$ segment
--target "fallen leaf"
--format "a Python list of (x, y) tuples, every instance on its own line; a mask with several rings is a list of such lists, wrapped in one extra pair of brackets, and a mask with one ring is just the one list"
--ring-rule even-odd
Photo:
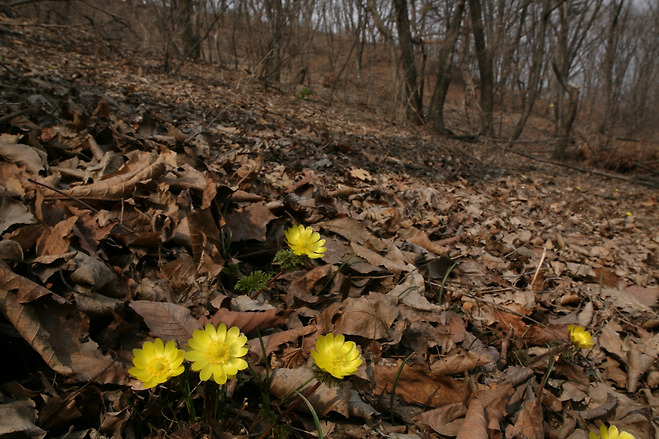
[(343, 311), (341, 315), (337, 320), (335, 324), (334, 331), (345, 334), (361, 336), (362, 337), (375, 340), (384, 338), (388, 336), (388, 330), (400, 311), (396, 308), (397, 298), (371, 292), (368, 296), (355, 299), (349, 298), (343, 302)]
[(203, 328), (198, 319), (193, 317), (190, 310), (183, 306), (172, 303), (160, 302), (155, 302), (146, 300), (130, 301), (129, 306), (142, 317), (152, 333), (165, 341), (174, 340), (178, 341), (180, 345), (184, 345), (193, 334), (194, 330)]
[[(403, 368), (399, 376), (395, 393), (409, 403), (423, 404), (433, 407), (440, 407), (449, 404), (466, 402), (471, 394), (472, 387), (469, 381), (441, 375), (434, 373), (427, 365), (408, 362)], [(401, 365), (403, 360), (390, 361), (382, 360), (374, 365), (375, 388), (374, 393), (379, 394), (392, 392), (394, 378)]]
[(488, 439), (487, 423), (484, 410), (482, 405), (478, 399), (475, 398), (470, 401), (468, 409), (466, 413), (465, 419), (457, 435), (457, 439)]
[(0, 432), (3, 436), (19, 436), (34, 439), (39, 439), (43, 438), (47, 435), (47, 431), (43, 430), (35, 425), (37, 418), (36, 404), (30, 399), (23, 399), (23, 400), (3, 402), (0, 406), (0, 419), (2, 419), (3, 426)]

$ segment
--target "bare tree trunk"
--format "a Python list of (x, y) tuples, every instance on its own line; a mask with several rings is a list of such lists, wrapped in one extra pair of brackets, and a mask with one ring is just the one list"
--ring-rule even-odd
[[(575, 58), (600, 10), (603, 0), (594, 0), (579, 8), (574, 8), (574, 4), (567, 0), (562, 2), (557, 5), (559, 23), (555, 30), (556, 36), (555, 48), (552, 57), (552, 67), (558, 84), (556, 88), (555, 103), (556, 123), (555, 134), (558, 139), (553, 154), (555, 159), (562, 160), (566, 159), (566, 150), (569, 143), (573, 123), (576, 117), (578, 108), (579, 90), (576, 86), (569, 84), (569, 76)], [(565, 92), (568, 96), (568, 102), (566, 107), (564, 99)]]
[(188, 57), (194, 60), (198, 59), (200, 55), (200, 39), (198, 27), (196, 23), (195, 16), (194, 0), (180, 0), (180, 25), (182, 29), (181, 34), (183, 45), (183, 54), (189, 54)]
[(441, 44), (438, 63), (439, 63), (435, 88), (431, 99), (428, 116), (428, 121), (434, 130), (444, 135), (451, 133), (445, 128), (443, 108), (451, 79), (453, 64), (453, 58), (455, 47), (460, 35), (460, 29), (465, 6), (465, 0), (460, 0), (455, 4), (451, 20), (450, 25), (444, 40)]
[(480, 76), (480, 103), (482, 114), (482, 133), (490, 137), (493, 133), (494, 88), (494, 77), (493, 60), (491, 50), (486, 44), (483, 22), (483, 14), (480, 0), (469, 0), (470, 15), (473, 35)]
[(553, 153), (553, 157), (558, 160), (565, 160), (567, 147), (570, 142), (570, 137), (574, 120), (575, 120), (578, 108), (579, 88), (572, 84), (568, 84), (563, 72), (554, 61), (552, 65), (558, 81), (563, 91), (568, 93), (568, 105), (566, 111), (561, 107), (557, 108), (558, 113), (557, 128), (556, 134), (558, 139)]
[(516, 140), (520, 137), (527, 122), (538, 95), (543, 63), (545, 56), (544, 50), (545, 48), (545, 36), (550, 14), (552, 10), (551, 5), (552, 0), (543, 0), (543, 3), (540, 22), (535, 38), (535, 47), (532, 56), (532, 62), (529, 75), (529, 79), (526, 92), (523, 96), (522, 109), (522, 113), (513, 133), (510, 140)]
[(614, 97), (613, 96), (613, 70), (617, 49), (616, 29), (621, 12), (624, 5), (624, 0), (620, 0), (619, 4), (614, 1), (611, 5), (612, 10), (610, 22), (607, 35), (606, 49), (606, 53), (603, 65), (604, 83), (603, 97), (604, 101), (603, 107), (604, 111), (599, 129), (600, 133), (605, 134), (610, 133)]
[(285, 19), (283, 16), (283, 8), (281, 0), (267, 0), (265, 7), (266, 13), (271, 32), (270, 38), (266, 48), (262, 62), (261, 70), (259, 75), (260, 79), (268, 83), (275, 83), (280, 82), (281, 72), (281, 54), (283, 35), (283, 28)]
[(421, 101), (417, 81), (417, 71), (415, 61), (413, 44), (408, 13), (407, 0), (393, 0), (393, 5), (395, 11), (399, 42), (401, 53), (401, 60), (404, 72), (405, 107), (408, 120), (418, 124), (423, 123)]
[(397, 66), (397, 60), (394, 37), (383, 21), (377, 10), (374, 0), (367, 0), (366, 9), (371, 15), (378, 32), (385, 38), (386, 44), (390, 52), (392, 80), (395, 85), (394, 89), (398, 90), (399, 78), (399, 74)]

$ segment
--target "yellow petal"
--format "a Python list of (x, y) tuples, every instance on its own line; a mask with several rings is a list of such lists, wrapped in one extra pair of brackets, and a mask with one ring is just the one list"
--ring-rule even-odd
[[(200, 379), (203, 381), (208, 381), (211, 376), (212, 372), (212, 367), (208, 366), (201, 369), (200, 374)], [(194, 364), (193, 366), (193, 370), (195, 370), (194, 368)]]
[(212, 369), (213, 380), (214, 379), (216, 383), (221, 385), (226, 383), (227, 379), (227, 375), (224, 371), (223, 367), (219, 365), (214, 365), (208, 369)]

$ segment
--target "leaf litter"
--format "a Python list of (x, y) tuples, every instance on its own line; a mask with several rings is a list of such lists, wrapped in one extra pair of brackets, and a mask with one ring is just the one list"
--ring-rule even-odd
[[(6, 426), (31, 437), (113, 436), (194, 437), (209, 427), (162, 416), (170, 402), (163, 391), (177, 392), (173, 385), (148, 393), (128, 373), (132, 349), (155, 337), (184, 342), (207, 322), (238, 326), (249, 337), (252, 376), (229, 385), (231, 435), (244, 438), (265, 428), (257, 417), (269, 399), (274, 404), (311, 376), (310, 350), (319, 334), (341, 332), (356, 342), (365, 360), (350, 383), (341, 389), (319, 388), (312, 399), (327, 437), (390, 437), (529, 438), (556, 437), (584, 438), (603, 421), (643, 438), (659, 437), (657, 304), (659, 235), (655, 192), (629, 183), (597, 179), (522, 160), (485, 142), (466, 144), (391, 123), (385, 118), (342, 103), (329, 106), (320, 93), (305, 100), (268, 91), (246, 76), (202, 66), (184, 68), (180, 80), (156, 73), (145, 75), (130, 60), (114, 61), (74, 56), (55, 30), (21, 28), (25, 45), (2, 45), (6, 61), (0, 110), (4, 116), (28, 107), (29, 113), (4, 120), (0, 126), (0, 234), (0, 303), (4, 352), (1, 410)], [(284, 229), (292, 224), (310, 225), (326, 239), (327, 254), (304, 270), (283, 274), (252, 300), (234, 288), (238, 279), (256, 270), (278, 273), (272, 258), (284, 244)], [(558, 356), (569, 324), (581, 324), (594, 334), (595, 347), (572, 356)], [(315, 430), (311, 417), (303, 412), (287, 421), (303, 436)]]

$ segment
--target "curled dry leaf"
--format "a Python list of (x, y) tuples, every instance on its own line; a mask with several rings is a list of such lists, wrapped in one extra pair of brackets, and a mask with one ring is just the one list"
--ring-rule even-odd
[(157, 179), (166, 173), (169, 159), (167, 155), (175, 153), (161, 154), (154, 160), (154, 157), (146, 153), (141, 158), (141, 167), (128, 173), (118, 175), (86, 185), (76, 186), (72, 188), (58, 192), (40, 186), (45, 198), (58, 199), (70, 197), (86, 200), (92, 200), (117, 201), (131, 196), (138, 184)]
[[(293, 311), (291, 310), (280, 312), (279, 313), (272, 309), (259, 312), (239, 312), (228, 310), (224, 308), (219, 308), (209, 321), (216, 326), (223, 322), (227, 327), (236, 326), (244, 333), (248, 333), (256, 329), (262, 330), (273, 328), (286, 321), (288, 317)], [(202, 318), (200, 323), (204, 324), (207, 319)]]
[[(308, 397), (319, 417), (325, 416), (331, 411), (339, 413), (346, 417), (353, 415), (368, 418), (377, 413), (375, 409), (361, 400), (356, 392), (352, 391), (349, 383), (345, 382), (343, 386), (330, 388), (322, 384)], [(271, 377), (270, 390), (276, 397), (283, 398), (289, 395), (307, 380), (313, 376), (313, 372), (310, 368), (303, 367), (295, 369), (278, 368), (272, 371)], [(303, 389), (299, 391), (303, 394), (315, 384), (311, 382)], [(302, 403), (297, 409), (305, 411), (309, 410)]]
[(457, 436), (457, 439), (488, 439), (487, 424), (484, 408), (479, 400), (475, 398), (471, 400), (463, 423)]
[[(292, 342), (296, 340), (300, 337), (303, 337), (316, 331), (317, 329), (315, 325), (310, 325), (274, 333), (270, 335), (262, 336), (261, 339), (255, 338), (247, 341), (250, 346), (250, 352), (256, 356), (258, 361), (269, 355), (276, 350), (283, 344)], [(262, 349), (261, 342), (264, 344)], [(265, 349), (265, 353), (263, 352), (263, 348)]]
[(467, 407), (462, 403), (453, 403), (431, 410), (422, 413), (415, 418), (418, 421), (429, 426), (435, 431), (441, 435), (454, 437), (457, 436), (464, 421), (462, 418), (467, 412)]
[(31, 224), (35, 222), (35, 218), (28, 210), (25, 204), (11, 198), (3, 197), (0, 200), (0, 233), (1, 233), (13, 226), (20, 224)]
[(473, 370), (477, 367), (489, 363), (490, 359), (488, 354), (472, 351), (465, 352), (456, 352), (448, 356), (440, 358), (430, 364), (430, 370), (437, 375), (451, 375)]
[(243, 211), (230, 214), (226, 216), (226, 228), (230, 230), (232, 241), (254, 240), (262, 242), (266, 240), (266, 231), (268, 223), (276, 218), (271, 212), (264, 202), (260, 202), (251, 204)]
[(186, 343), (196, 329), (201, 329), (202, 326), (198, 320), (192, 316), (191, 311), (187, 308), (177, 304), (162, 302), (156, 302), (143, 300), (129, 302), (129, 306), (134, 310), (142, 317), (152, 333), (157, 337), (161, 338), (166, 341), (171, 340), (176, 340), (182, 344)]
[(32, 174), (37, 174), (45, 169), (44, 165), (46, 158), (45, 152), (39, 150), (23, 144), (14, 143), (10, 143), (4, 140), (0, 140), (0, 156), (6, 160), (14, 162), (25, 167), (28, 172)]
[[(15, 293), (0, 287), (0, 309), (8, 321), (12, 323), (20, 335), (24, 338), (52, 369), (66, 376), (70, 376), (79, 382), (94, 381), (100, 383), (123, 384), (127, 383), (126, 366), (116, 362), (109, 356), (101, 353), (96, 342), (89, 339), (89, 320), (72, 305), (58, 303), (53, 300), (45, 299), (23, 304), (19, 302)], [(25, 279), (24, 283), (31, 282)]]
[(0, 419), (2, 419), (3, 427), (3, 435), (11, 436), (15, 435), (32, 439), (40, 439), (45, 437), (48, 432), (35, 425), (37, 418), (37, 413), (35, 403), (30, 399), (24, 399), (16, 401), (11, 401), (0, 404)]
[(393, 297), (377, 293), (370, 293), (369, 296), (354, 299), (350, 298), (345, 300), (343, 306), (343, 312), (336, 322), (334, 331), (338, 333), (361, 336), (362, 337), (375, 340), (387, 337), (389, 329), (399, 313), (397, 306), (397, 299)]
[(543, 420), (543, 413), (542, 406), (539, 399), (531, 400), (527, 398), (518, 414), (518, 415), (514, 425), (509, 425), (505, 432), (505, 437), (525, 437), (529, 439), (545, 439)]
[[(409, 403), (424, 404), (433, 407), (439, 407), (454, 403), (464, 403), (472, 393), (472, 386), (469, 380), (463, 380), (437, 374), (432, 371), (424, 364), (408, 362), (403, 368), (398, 379), (395, 393)], [(394, 362), (382, 361), (374, 365), (375, 388), (374, 394), (392, 393), (394, 377), (400, 368), (403, 360), (398, 360)]]

